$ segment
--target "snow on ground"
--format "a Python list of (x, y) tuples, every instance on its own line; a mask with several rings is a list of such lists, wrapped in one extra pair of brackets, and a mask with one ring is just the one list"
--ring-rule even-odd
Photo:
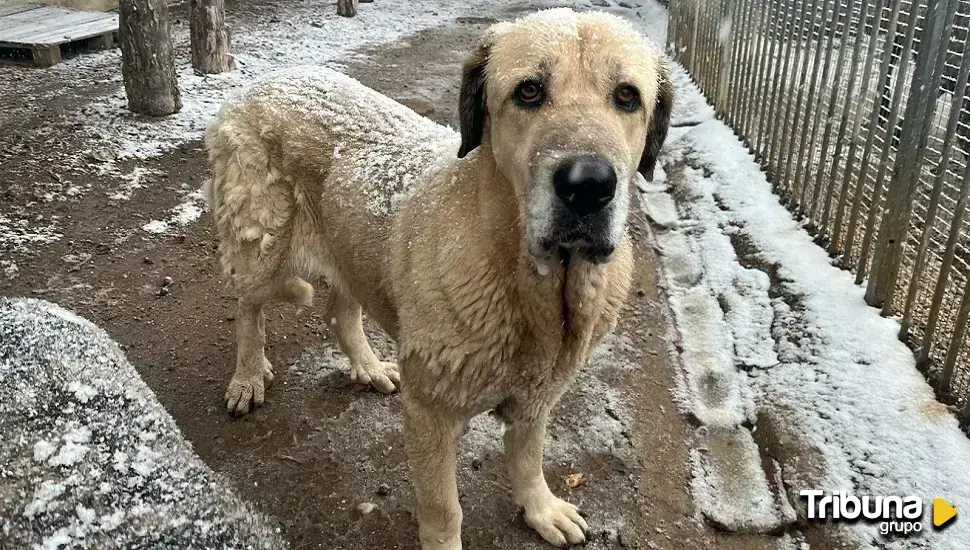
[(197, 457), (176, 426), (117, 345), (101, 329), (59, 307), (44, 301), (0, 299), (0, 430), (0, 546), (12, 548), (146, 548), (150, 547), (279, 549), (286, 547), (275, 526), (240, 500), (230, 488)]
[[(693, 106), (678, 118), (701, 124), (673, 132), (662, 161), (665, 170), (644, 193), (645, 210), (655, 222), (656, 235), (678, 333), (684, 374), (681, 392), (685, 408), (712, 433), (740, 432), (739, 468), (760, 473), (762, 460), (753, 441), (764, 434), (744, 428), (770, 418), (806, 452), (780, 464), (789, 499), (804, 513), (805, 501), (798, 498), (798, 489), (846, 490), (857, 495), (917, 495), (924, 499), (924, 517), (929, 518), (933, 497), (944, 497), (959, 510), (970, 510), (970, 441), (915, 367), (913, 353), (898, 339), (899, 325), (865, 304), (863, 288), (854, 284), (852, 275), (831, 265), (830, 259), (776, 198), (762, 171), (731, 130), (700, 108), (700, 92), (674, 69), (679, 103)], [(718, 476), (717, 453), (704, 446), (695, 453), (695, 495), (699, 509), (712, 520), (752, 521), (752, 506), (764, 493), (764, 487), (741, 488), (741, 500), (710, 488), (729, 484), (731, 476)], [(936, 533), (926, 519), (922, 536), (888, 539), (878, 534), (876, 524), (859, 522), (840, 528), (857, 548), (960, 550), (970, 548), (970, 522), (960, 521)], [(781, 501), (775, 509), (784, 522), (793, 519)], [(819, 456), (820, 472), (810, 471), (813, 456)]]

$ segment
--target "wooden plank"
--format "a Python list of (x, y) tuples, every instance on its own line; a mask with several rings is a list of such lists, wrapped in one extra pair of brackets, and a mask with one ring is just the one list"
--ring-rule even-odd
[(3, 19), (15, 21), (28, 22), (42, 22), (48, 20), (55, 19), (62, 16), (74, 13), (84, 13), (82, 12), (76, 12), (63, 8), (55, 6), (46, 6), (40, 8), (19, 12), (3, 17)]
[(0, 18), (10, 15), (45, 7), (43, 4), (35, 3), (22, 3), (20, 4), (10, 4), (0, 5)]
[(99, 21), (93, 21), (69, 28), (66, 32), (61, 30), (55, 31), (49, 34), (32, 37), (28, 43), (39, 44), (61, 44), (89, 38), (105, 34), (116, 32), (119, 27), (115, 24), (101, 20)]
[(26, 28), (10, 29), (0, 29), (0, 42), (17, 43), (30, 45), (37, 44), (59, 44), (118, 30), (118, 20), (116, 15), (99, 13), (78, 13), (51, 23), (44, 27), (31, 26)]
[(0, 40), (14, 41), (7, 38), (17, 35), (28, 35), (32, 33), (42, 32), (43, 30), (63, 26), (76, 21), (86, 21), (95, 19), (106, 15), (101, 13), (82, 12), (72, 13), (68, 12), (56, 15), (48, 14), (41, 17), (22, 20), (15, 17), (8, 17), (0, 19), (0, 28), (2, 32)]

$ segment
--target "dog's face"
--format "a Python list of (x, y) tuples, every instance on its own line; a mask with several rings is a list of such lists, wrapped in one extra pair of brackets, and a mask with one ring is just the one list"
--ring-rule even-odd
[(579, 14), (567, 9), (543, 11), (515, 22), (494, 25), (465, 65), (460, 104), (462, 143), (459, 158), (480, 145), (493, 156), (497, 168), (514, 186), (524, 227), (527, 251), (540, 263), (557, 254), (565, 258), (573, 253), (595, 263), (607, 262), (623, 237), (631, 198), (631, 186), (638, 170), (649, 180), (668, 127), (673, 96), (664, 57), (625, 21), (604, 13)]

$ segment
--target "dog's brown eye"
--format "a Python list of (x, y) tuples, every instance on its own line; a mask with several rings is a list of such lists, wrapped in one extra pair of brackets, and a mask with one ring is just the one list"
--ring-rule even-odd
[(540, 83), (533, 81), (524, 81), (516, 89), (515, 94), (515, 98), (520, 105), (528, 107), (537, 107), (544, 99), (543, 89)]
[(639, 108), (640, 102), (640, 95), (637, 89), (629, 85), (625, 85), (617, 88), (614, 93), (614, 102), (620, 109), (628, 111), (633, 111)]

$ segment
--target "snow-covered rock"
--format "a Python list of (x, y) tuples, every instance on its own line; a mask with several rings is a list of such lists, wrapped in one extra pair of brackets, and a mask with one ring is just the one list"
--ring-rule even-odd
[(0, 299), (0, 548), (147, 548), (170, 549), (207, 548), (269, 549), (286, 548), (276, 527), (244, 502), (193, 451), (174, 423), (118, 347), (102, 329), (53, 304), (38, 300)]

